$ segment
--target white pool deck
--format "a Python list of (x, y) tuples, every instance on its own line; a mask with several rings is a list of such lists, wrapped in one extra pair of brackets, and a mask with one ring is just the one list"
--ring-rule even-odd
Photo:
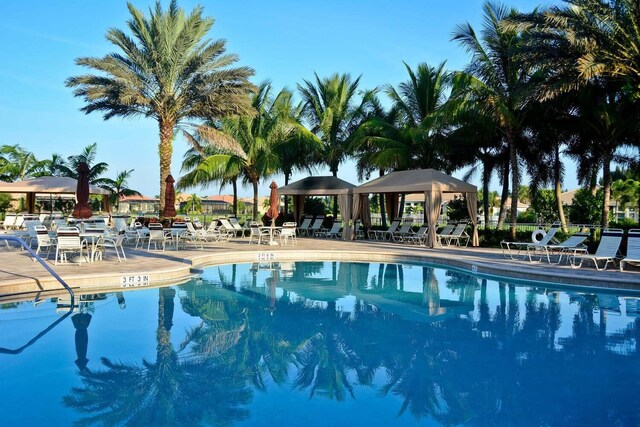
[[(154, 251), (136, 250), (126, 247), (127, 261), (118, 262), (114, 252), (110, 250), (104, 260), (93, 263), (54, 265), (52, 258), (47, 262), (72, 288), (82, 293), (120, 289), (126, 281), (128, 286), (157, 286), (184, 281), (197, 274), (199, 270), (208, 265), (265, 261), (330, 261), (398, 262), (403, 261), (432, 262), (460, 268), (476, 274), (497, 276), (574, 286), (623, 289), (627, 291), (640, 293), (640, 268), (630, 266), (623, 272), (611, 268), (605, 271), (596, 271), (592, 264), (575, 269), (567, 265), (558, 265), (545, 262), (531, 263), (527, 260), (512, 260), (504, 257), (500, 249), (444, 247), (434, 249), (404, 244), (374, 241), (348, 241), (314, 238), (299, 238), (296, 246), (274, 246), (249, 244), (247, 239), (238, 238), (225, 243), (209, 243), (202, 249)], [(40, 292), (54, 293), (65, 292), (57, 280), (39, 264), (31, 259), (28, 252), (2, 246), (0, 250), (0, 301), (27, 299)]]

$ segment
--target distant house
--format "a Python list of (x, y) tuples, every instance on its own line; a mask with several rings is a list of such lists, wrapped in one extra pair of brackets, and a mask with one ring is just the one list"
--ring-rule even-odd
[[(627, 218), (639, 221), (639, 214), (637, 206), (626, 206), (624, 209), (618, 205), (616, 201), (610, 198), (609, 206), (610, 220), (619, 220)], [(576, 192), (581, 189), (574, 189), (562, 193), (561, 198), (563, 205), (572, 206)]]
[(202, 198), (201, 201), (202, 209), (204, 214), (215, 214), (226, 215), (232, 212), (233, 206), (233, 196), (227, 195), (213, 195)]
[(119, 201), (118, 213), (125, 213), (142, 215), (149, 214), (158, 214), (160, 206), (159, 199), (137, 194), (136, 196), (122, 196)]

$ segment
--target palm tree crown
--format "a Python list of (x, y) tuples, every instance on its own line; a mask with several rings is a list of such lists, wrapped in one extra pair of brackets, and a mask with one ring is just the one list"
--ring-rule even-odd
[(74, 95), (84, 98), (87, 104), (81, 110), (85, 112), (103, 111), (105, 120), (117, 116), (125, 117), (142, 116), (155, 119), (159, 125), (160, 141), (160, 200), (162, 205), (164, 200), (165, 182), (171, 167), (172, 143), (176, 127), (187, 118), (214, 118), (232, 114), (245, 113), (250, 110), (246, 94), (254, 88), (247, 80), (254, 72), (248, 67), (229, 67), (238, 60), (237, 55), (225, 54), (225, 40), (210, 41), (204, 38), (215, 22), (212, 18), (202, 17), (203, 9), (199, 5), (188, 15), (172, 0), (167, 11), (163, 10), (159, 1), (148, 17), (128, 2), (128, 7), (131, 17), (127, 24), (132, 36), (118, 29), (110, 29), (105, 37), (121, 51), (109, 54), (102, 58), (81, 57), (76, 60), (76, 64), (98, 71), (99, 75), (83, 75), (67, 79), (67, 86), (75, 88)]

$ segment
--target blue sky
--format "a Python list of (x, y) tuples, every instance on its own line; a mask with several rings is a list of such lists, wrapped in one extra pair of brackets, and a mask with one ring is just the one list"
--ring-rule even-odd
[[(478, 31), (482, 25), (482, 0), (310, 1), (202, 1), (180, 0), (178, 5), (189, 12), (196, 4), (203, 4), (206, 15), (214, 17), (216, 22), (210, 34), (213, 39), (226, 39), (228, 51), (240, 55), (240, 64), (255, 68), (254, 83), (270, 78), (276, 90), (286, 86), (293, 90), (304, 79), (312, 79), (314, 72), (323, 77), (336, 72), (362, 76), (361, 88), (370, 88), (389, 83), (396, 85), (407, 78), (402, 60), (414, 67), (422, 61), (434, 65), (446, 60), (448, 70), (462, 69), (469, 60), (466, 52), (449, 39), (456, 25), (469, 21)], [(53, 152), (66, 156), (78, 154), (87, 144), (98, 143), (98, 160), (107, 162), (110, 166), (107, 176), (113, 178), (122, 170), (135, 169), (130, 182), (131, 187), (151, 196), (159, 194), (158, 137), (157, 126), (154, 121), (141, 118), (127, 119), (115, 118), (105, 121), (99, 113), (85, 114), (79, 111), (84, 103), (63, 85), (66, 78), (87, 72), (73, 63), (80, 56), (102, 56), (116, 49), (103, 37), (110, 27), (124, 28), (129, 15), (125, 1), (103, 0), (62, 0), (55, 2), (24, 0), (0, 2), (0, 134), (0, 144), (20, 144), (40, 158), (50, 158)], [(172, 172), (177, 178), (186, 144), (179, 138), (174, 147)], [(542, 2), (535, 0), (512, 0), (505, 3), (522, 11), (529, 11)], [(349, 162), (340, 166), (338, 177), (357, 183), (354, 165)], [(567, 189), (577, 186), (571, 165), (567, 164)], [(147, 0), (133, 0), (137, 8), (147, 11), (156, 2)], [(194, 190), (199, 194), (218, 194), (218, 185), (205, 190)], [(241, 189), (241, 196), (250, 196), (251, 189)], [(261, 193), (268, 194), (268, 184), (263, 184)], [(283, 178), (277, 175), (274, 179), (282, 186)], [(317, 174), (329, 174), (321, 169)]]

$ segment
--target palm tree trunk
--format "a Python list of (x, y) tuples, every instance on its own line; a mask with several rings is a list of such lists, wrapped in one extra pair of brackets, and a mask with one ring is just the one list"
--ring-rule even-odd
[(609, 208), (611, 188), (611, 153), (606, 149), (603, 156), (603, 198), (602, 217), (601, 226), (604, 230), (604, 228), (608, 227), (609, 221)]
[(510, 148), (511, 178), (512, 182), (511, 185), (512, 189), (511, 202), (511, 213), (510, 222), (511, 224), (510, 229), (511, 239), (515, 241), (516, 235), (517, 210), (518, 202), (519, 179), (518, 162), (514, 138), (511, 138)]
[(489, 206), (489, 189), (490, 173), (490, 169), (486, 163), (483, 166), (483, 176), (482, 180), (483, 190), (483, 205), (485, 225), (486, 230), (489, 226), (490, 217)]
[(504, 223), (506, 216), (506, 206), (507, 200), (509, 193), (509, 167), (508, 163), (504, 165), (502, 180), (502, 185), (501, 203), (499, 213), (497, 229), (501, 228)]
[(176, 124), (171, 120), (166, 120), (160, 117), (159, 122), (159, 126), (160, 142), (159, 146), (160, 168), (160, 194), (159, 198), (160, 206), (160, 210), (159, 215), (164, 210), (166, 186), (166, 182), (165, 181), (171, 170), (172, 146), (173, 132)]
[[(378, 198), (379, 196), (379, 202), (381, 217), (382, 226), (385, 228), (387, 227), (386, 214), (385, 202), (383, 193), (379, 193)], [(381, 169), (379, 172), (380, 177), (384, 176), (384, 170)]]
[[(288, 214), (288, 196), (286, 195), (284, 195), (284, 213), (285, 215)], [(285, 186), (289, 184), (290, 174), (285, 173), (284, 176), (285, 182)]]
[[(334, 195), (333, 198), (333, 215), (334, 221), (337, 217), (338, 209), (338, 202), (337, 195)], [(337, 166), (336, 168), (332, 168), (332, 175), (337, 178)]]
[(254, 221), (258, 221), (258, 180), (252, 180), (253, 190), (253, 200), (254, 204), (253, 209), (253, 219)]
[(237, 179), (234, 178), (232, 181), (233, 201), (233, 213), (236, 218), (237, 218), (238, 214), (238, 198), (237, 183)]
[(560, 157), (560, 145), (556, 144), (554, 148), (554, 175), (555, 197), (558, 211), (558, 215), (561, 223), (562, 232), (567, 233), (568, 231), (564, 209), (562, 203), (562, 196), (561, 198), (562, 190), (562, 177), (561, 175), (562, 165)]

